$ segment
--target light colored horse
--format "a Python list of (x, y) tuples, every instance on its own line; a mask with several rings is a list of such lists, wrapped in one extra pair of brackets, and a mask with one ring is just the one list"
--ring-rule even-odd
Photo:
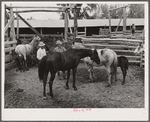
[[(94, 79), (93, 74), (93, 66), (97, 67), (104, 66), (105, 66), (108, 72), (109, 77), (108, 82), (108, 86), (107, 84), (108, 88), (112, 83), (115, 77), (115, 80), (117, 80), (117, 66), (118, 62), (117, 55), (113, 50), (109, 49), (97, 49), (98, 54), (100, 59), (100, 64), (98, 65), (91, 60), (90, 57), (86, 57), (82, 59), (88, 69), (89, 74), (90, 72), (90, 76), (89, 76), (91, 81), (95, 80)], [(85, 46), (81, 43), (75, 43), (73, 46), (73, 48), (85, 48)]]
[(136, 49), (135, 48), (134, 54), (136, 55), (140, 55), (138, 54), (144, 53), (145, 49), (145, 44), (140, 43)]
[(40, 37), (36, 36), (34, 36), (32, 41), (28, 44), (20, 44), (16, 46), (15, 51), (18, 55), (22, 54), (24, 57), (25, 63), (25, 67), (28, 71), (27, 60), (27, 56), (31, 55), (32, 53), (33, 55), (33, 52), (36, 48), (38, 44), (41, 39)]

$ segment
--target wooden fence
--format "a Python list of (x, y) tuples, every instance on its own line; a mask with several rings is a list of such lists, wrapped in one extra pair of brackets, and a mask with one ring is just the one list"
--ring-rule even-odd
[(15, 48), (16, 46), (17, 41), (7, 41), (3, 44), (5, 44), (5, 49), (4, 47), (5, 51), (4, 49), (5, 57), (5, 69), (8, 69), (13, 67), (15, 63), (13, 59), (12, 52)]
[(130, 64), (131, 63), (136, 63), (141, 64), (141, 61), (143, 64), (143, 58), (142, 60), (141, 56), (136, 56), (134, 53), (135, 48), (138, 46), (139, 42), (142, 42), (142, 40), (125, 39), (118, 39), (102, 38), (83, 38), (83, 41), (87, 47), (96, 47), (97, 49), (101, 49), (108, 48), (114, 50), (117, 54), (119, 56), (126, 56), (128, 59)]
[[(25, 44), (29, 43), (29, 42), (31, 39), (35, 34), (19, 34), (19, 38), (23, 44)], [(43, 37), (49, 36), (57, 39), (58, 38), (63, 38), (63, 34), (42, 34), (42, 38)]]

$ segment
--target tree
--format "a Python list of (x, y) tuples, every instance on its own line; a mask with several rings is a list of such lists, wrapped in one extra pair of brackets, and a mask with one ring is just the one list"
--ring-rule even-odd
[[(82, 18), (89, 19), (94, 19), (96, 16), (96, 12), (95, 12), (97, 9), (96, 4), (57, 4), (59, 6), (68, 7), (66, 6), (71, 6), (72, 5), (72, 6), (76, 5), (77, 7), (77, 14), (76, 12), (77, 16), (77, 19), (84, 19)], [(73, 12), (74, 14), (74, 9), (71, 9), (69, 13), (68, 12), (69, 18), (70, 19), (74, 19), (74, 15)], [(59, 12), (59, 13), (61, 17), (59, 18), (64, 19), (65, 16), (63, 12)]]
[(144, 18), (144, 4), (132, 4), (129, 6), (130, 10), (130, 15), (129, 13), (128, 18)]
[(101, 4), (100, 8), (101, 6), (101, 12), (102, 14), (101, 18), (105, 18), (108, 19), (108, 5), (106, 4)]
[[(117, 8), (121, 6), (123, 6), (123, 4), (110, 4), (112, 5), (106, 4), (89, 4), (83, 3), (85, 4), (77, 4), (76, 3), (77, 7), (81, 7), (81, 9), (78, 9), (77, 15), (77, 19), (81, 19), (85, 18), (86, 19), (108, 19), (108, 15), (109, 9)], [(130, 4), (129, 9), (129, 14), (127, 11), (127, 17), (130, 18), (144, 18), (144, 4)], [(122, 8), (117, 10), (111, 11), (111, 18), (114, 19), (121, 18), (121, 17), (123, 14), (123, 10)], [(69, 13), (68, 16), (69, 14), (69, 19), (74, 19), (74, 14), (73, 16), (74, 10), (73, 8)], [(73, 5), (74, 7), (74, 4), (58, 4), (61, 6), (65, 6), (63, 7)], [(64, 13), (60, 12), (61, 19), (64, 19)], [(88, 7), (85, 6), (87, 5)]]

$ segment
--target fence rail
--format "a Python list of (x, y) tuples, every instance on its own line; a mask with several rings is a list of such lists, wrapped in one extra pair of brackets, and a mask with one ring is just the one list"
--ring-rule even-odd
[(83, 38), (83, 40), (84, 44), (88, 47), (93, 47), (98, 49), (102, 49), (107, 48), (114, 50), (117, 54), (119, 56), (126, 56), (128, 58), (129, 62), (129, 63), (133, 63), (142, 64), (144, 62), (142, 58), (140, 57), (142, 56), (136, 56), (134, 53), (134, 51), (140, 42), (143, 42), (143, 40), (131, 39), (118, 39), (102, 38)]
[[(46, 36), (57, 37), (63, 37), (63, 34), (42, 34), (42, 36)], [(30, 38), (34, 36), (36, 34), (19, 34), (19, 37), (25, 37)]]
[(15, 49), (17, 41), (7, 41), (3, 44), (5, 44), (5, 53), (4, 51), (5, 55), (5, 69), (8, 69), (14, 66), (14, 62), (12, 54), (12, 51)]

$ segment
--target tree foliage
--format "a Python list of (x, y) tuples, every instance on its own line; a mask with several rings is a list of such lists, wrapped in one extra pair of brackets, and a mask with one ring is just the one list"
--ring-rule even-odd
[[(85, 10), (81, 12), (81, 9), (78, 9), (77, 12), (77, 19), (84, 19), (82, 18), (87, 19), (108, 19), (109, 8), (110, 9), (117, 8), (119, 4), (110, 4), (112, 5), (104, 4), (86, 4), (92, 9), (82, 9)], [(144, 4), (130, 4), (128, 9), (130, 10), (127, 13), (127, 18), (144, 18)], [(112, 19), (114, 19), (121, 18), (121, 17), (123, 14), (123, 9), (116, 9), (118, 10), (111, 11), (111, 13), (110, 14)], [(74, 9), (72, 9), (70, 13), (69, 11), (69, 19), (74, 19), (73, 15), (74, 11)], [(66, 6), (73, 5), (75, 4), (57, 4), (60, 6), (64, 6), (64, 7)], [(64, 13), (60, 12), (61, 19), (64, 19)], [(81, 4), (76, 4), (79, 8), (80, 7), (83, 5)]]

